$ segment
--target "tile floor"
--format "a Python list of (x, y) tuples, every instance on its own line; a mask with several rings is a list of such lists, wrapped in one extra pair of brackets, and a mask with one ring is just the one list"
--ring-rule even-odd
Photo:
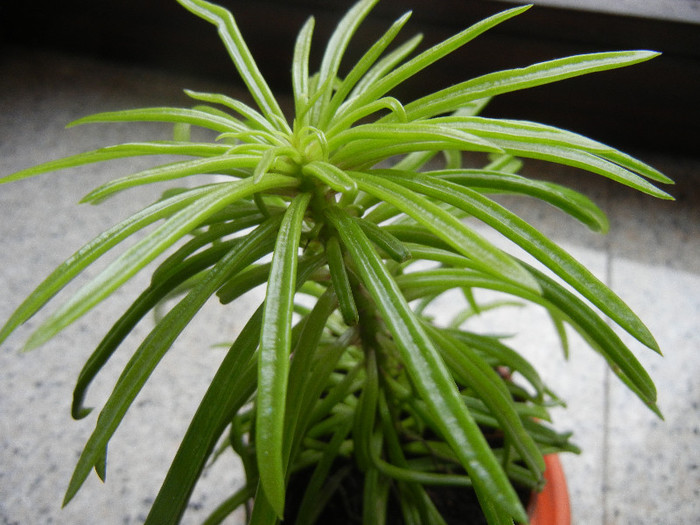
[[(529, 202), (512, 202), (524, 217), (550, 235), (587, 264), (640, 314), (657, 338), (665, 354), (663, 359), (635, 345), (657, 383), (665, 422), (657, 420), (607, 372), (595, 354), (574, 338), (568, 364), (559, 356), (554, 335), (537, 312), (522, 312), (517, 322), (527, 329), (518, 339), (542, 366), (543, 374), (561, 396), (569, 400), (570, 411), (555, 414), (560, 427), (573, 429), (585, 453), (564, 459), (573, 500), (575, 525), (687, 524), (700, 522), (700, 337), (697, 329), (700, 313), (700, 159), (675, 159), (635, 152), (677, 180), (675, 203), (660, 202), (616, 187), (596, 177), (567, 170), (555, 176), (542, 164), (532, 163), (526, 169), (535, 176), (564, 179), (588, 193), (611, 216), (611, 234), (600, 238), (553, 211)], [(69, 408), (73, 384), (83, 360), (143, 280), (139, 279), (116, 294), (106, 307), (84, 318), (44, 348), (23, 355), (18, 352), (34, 321), (10, 338), (0, 350), (0, 524), (133, 524), (142, 522), (188, 421), (220, 357), (208, 344), (233, 336), (245, 316), (213, 317), (187, 331), (166, 359), (111, 442), (108, 481), (104, 486), (93, 475), (73, 502), (62, 511), (60, 503), (77, 455), (94, 425), (94, 416), (82, 422), (70, 421)], [(121, 141), (129, 134), (152, 136), (153, 126), (100, 126), (63, 130), (65, 123), (91, 112), (159, 104), (187, 104), (179, 88), (208, 89), (206, 82), (64, 57), (16, 52), (0, 60), (0, 175), (66, 154)], [(0, 298), (0, 319), (4, 320), (40, 279), (84, 242), (156, 195), (150, 190), (119, 196), (102, 207), (74, 206), (78, 199), (91, 188), (120, 172), (137, 169), (145, 164), (131, 161), (126, 167), (114, 164), (60, 173), (0, 187)], [(197, 489), (183, 522), (196, 523), (242, 479), (235, 463), (217, 463)], [(118, 353), (90, 392), (88, 401), (96, 405), (103, 401), (127, 356)], [(482, 327), (496, 326), (498, 318), (479, 319)]]

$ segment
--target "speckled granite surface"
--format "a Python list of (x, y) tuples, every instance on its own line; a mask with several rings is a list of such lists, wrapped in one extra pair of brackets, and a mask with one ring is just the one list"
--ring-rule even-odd
[[(680, 199), (674, 204), (659, 202), (614, 186), (591, 175), (569, 172), (556, 176), (576, 183), (611, 215), (612, 233), (604, 238), (591, 234), (553, 210), (524, 201), (513, 202), (527, 219), (561, 242), (634, 307), (656, 335), (665, 354), (663, 359), (634, 345), (657, 382), (666, 423), (657, 420), (606, 371), (601, 360), (574, 337), (569, 364), (561, 358), (547, 320), (537, 312), (518, 312), (515, 322), (529, 329), (519, 337), (556, 391), (569, 401), (571, 411), (555, 413), (559, 427), (573, 429), (584, 454), (565, 458), (576, 525), (699, 523), (700, 519), (700, 338), (696, 327), (700, 314), (700, 196), (698, 190), (700, 159), (679, 161), (639, 154), (680, 182), (673, 192)], [(255, 302), (254, 296), (224, 318), (212, 303), (210, 317), (185, 333), (165, 359), (111, 442), (107, 484), (103, 485), (93, 475), (72, 503), (61, 511), (60, 503), (77, 456), (94, 425), (94, 415), (79, 423), (70, 420), (69, 409), (73, 385), (83, 360), (144, 281), (140, 278), (117, 293), (109, 303), (83, 319), (47, 346), (26, 355), (18, 352), (34, 321), (14, 335), (0, 350), (0, 524), (134, 524), (142, 522), (190, 418), (222, 355), (209, 345), (233, 337)], [(61, 57), (17, 53), (0, 61), (0, 175), (41, 161), (103, 145), (161, 132), (152, 126), (100, 126), (62, 130), (67, 121), (92, 112), (156, 104), (186, 104), (179, 88), (208, 89), (204, 82)], [(0, 319), (6, 319), (24, 296), (55, 266), (88, 239), (156, 196), (152, 189), (118, 196), (101, 207), (74, 206), (81, 196), (106, 178), (151, 164), (140, 161), (70, 171), (0, 187), (0, 291)], [(242, 481), (236, 461), (226, 459), (212, 467), (196, 491), (184, 523), (197, 523)], [(120, 352), (91, 390), (88, 401), (96, 406), (103, 402), (128, 356)], [(544, 165), (528, 165), (532, 175), (552, 176)], [(478, 320), (485, 328), (499, 325), (498, 317)]]

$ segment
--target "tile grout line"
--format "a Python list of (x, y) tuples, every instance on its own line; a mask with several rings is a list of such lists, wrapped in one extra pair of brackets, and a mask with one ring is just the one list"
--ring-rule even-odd
[(602, 454), (602, 475), (601, 500), (603, 525), (608, 525), (609, 521), (608, 517), (609, 513), (608, 497), (609, 491), (609, 455), (610, 445), (609, 441), (610, 417), (610, 370), (606, 368), (604, 371), (603, 392), (604, 399), (603, 414), (603, 431)]
[[(609, 487), (609, 465), (610, 439), (609, 435), (610, 425), (610, 393), (611, 387), (610, 382), (611, 372), (607, 365), (603, 370), (603, 435), (601, 447), (602, 478), (601, 495), (602, 519), (602, 525), (608, 525), (609, 521), (609, 507), (608, 503)], [(608, 232), (606, 236), (604, 244), (605, 250), (605, 277), (606, 285), (612, 289), (613, 281), (613, 257), (612, 242)], [(604, 198), (607, 203), (612, 203), (609, 187), (606, 186)], [(606, 321), (611, 324), (609, 320)]]

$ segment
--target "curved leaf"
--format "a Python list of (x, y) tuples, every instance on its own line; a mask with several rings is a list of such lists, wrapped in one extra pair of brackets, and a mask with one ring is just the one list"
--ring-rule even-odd
[[(168, 271), (160, 278), (154, 280), (151, 284), (134, 302), (120, 318), (100, 342), (81, 370), (73, 394), (72, 414), (75, 419), (79, 419), (87, 415), (91, 410), (83, 407), (83, 402), (87, 389), (94, 378), (124, 339), (144, 316), (156, 306), (184, 281), (215, 264), (228, 253), (235, 249), (244, 239), (239, 237), (231, 240), (219, 243), (204, 251), (199, 253), (185, 261), (181, 261), (172, 271)], [(274, 244), (270, 241), (265, 243), (260, 243), (258, 254), (264, 254), (272, 250)], [(271, 227), (275, 228), (275, 221), (270, 221)]]
[(29, 319), (63, 288), (95, 260), (125, 239), (146, 226), (161, 219), (166, 218), (188, 206), (201, 197), (209, 194), (215, 189), (211, 187), (200, 187), (157, 202), (134, 214), (120, 223), (104, 232), (82, 247), (53, 271), (27, 298), (16, 310), (0, 330), (0, 342), (4, 341), (17, 327)]
[(204, 279), (159, 322), (142, 343), (123, 371), (99, 416), (96, 427), (84, 448), (76, 466), (64, 499), (64, 506), (73, 497), (106, 449), (108, 442), (120, 423), (129, 407), (160, 360), (192, 318), (230, 274), (240, 270), (261, 255), (256, 253), (266, 237), (274, 235), (274, 222), (270, 221), (253, 232), (239, 245), (232, 250), (207, 273)]
[(407, 172), (396, 174), (382, 171), (382, 176), (393, 182), (402, 184), (406, 187), (428, 196), (437, 198), (467, 212), (492, 227), (497, 231), (522, 247), (573, 287), (619, 325), (643, 343), (658, 352), (658, 345), (648, 329), (624, 302), (579, 262), (557, 245), (521, 219), (503, 207), (474, 191), (447, 181)]
[(230, 149), (230, 146), (218, 144), (169, 141), (152, 141), (154, 142), (128, 143), (105, 147), (50, 161), (14, 173), (0, 179), (0, 184), (20, 180), (44, 173), (122, 158), (150, 155), (181, 155), (205, 157), (210, 157), (223, 154)]
[(177, 1), (192, 13), (217, 26), (220, 37), (226, 48), (238, 72), (245, 83), (249, 91), (266, 117), (274, 124), (276, 128), (285, 131), (289, 131), (283, 114), (273, 94), (259, 70), (242, 36), (233, 16), (229, 11), (222, 7), (203, 0), (179, 0)]
[(659, 53), (648, 51), (623, 51), (586, 54), (568, 57), (535, 64), (523, 68), (511, 69), (484, 75), (438, 91), (407, 104), (407, 111), (411, 120), (425, 118), (447, 113), (458, 109), (468, 102), (509, 92), (525, 89), (595, 72), (604, 71), (638, 63), (654, 58)]
[(345, 100), (348, 95), (369, 69), (374, 65), (376, 61), (383, 52), (395, 38), (411, 16), (410, 11), (394, 22), (390, 28), (378, 39), (373, 44), (357, 62), (351, 70), (345, 77), (335, 91), (331, 100), (326, 107), (321, 115), (319, 126), (323, 129), (328, 125), (338, 108)]
[(656, 391), (652, 380), (631, 351), (620, 339), (611, 327), (590, 307), (582, 300), (560, 284), (529, 266), (528, 267), (542, 288), (542, 295), (535, 294), (518, 285), (505, 282), (480, 273), (462, 269), (441, 269), (413, 272), (397, 277), (396, 281), (408, 301), (460, 287), (484, 288), (510, 294), (540, 305), (562, 316), (585, 339), (611, 363), (614, 363), (613, 370), (638, 396), (645, 403), (655, 411)]
[(284, 443), (290, 436), (284, 436), (284, 425), (291, 344), (291, 327), (300, 234), (305, 211), (310, 199), (310, 194), (301, 194), (293, 200), (285, 214), (277, 236), (265, 301), (258, 364), (258, 391), (256, 401), (256, 452), (261, 483), (267, 500), (281, 519), (283, 515), (285, 498), (285, 470), (283, 457)]
[(600, 208), (583, 194), (561, 185), (549, 182), (533, 180), (519, 175), (497, 171), (477, 170), (448, 170), (433, 172), (426, 172), (426, 175), (438, 177), (476, 190), (511, 193), (526, 195), (537, 198), (554, 206), (580, 221), (594, 231), (604, 233), (608, 232), (609, 224), (607, 218)]
[(339, 304), (339, 308), (343, 317), (344, 322), (349, 326), (357, 325), (358, 317), (358, 313), (348, 275), (346, 270), (341, 248), (337, 236), (332, 236), (327, 241), (325, 250), (328, 262), (332, 285)]
[(171, 245), (194, 228), (207, 217), (219, 211), (229, 204), (256, 192), (272, 188), (291, 187), (298, 184), (298, 180), (283, 176), (268, 175), (257, 186), (250, 179), (218, 184), (192, 204), (173, 215), (161, 226), (128, 249), (91, 281), (85, 285), (45, 321), (41, 325), (32, 335), (27, 342), (27, 349), (34, 348), (42, 344), (83, 315), (103, 300)]
[(421, 397), (429, 406), (440, 426), (444, 438), (459, 457), (462, 465), (472, 478), (480, 501), (490, 500), (519, 520), (526, 521), (526, 515), (514, 491), (500, 465), (462, 402), (456, 387), (436, 349), (408, 305), (396, 283), (372, 247), (370, 242), (356, 224), (336, 208), (330, 208), (327, 213), (328, 218), (334, 226), (357, 267), (357, 271), (393, 336), (409, 373)]
[(475, 265), (485, 272), (522, 285), (537, 290), (537, 284), (526, 272), (507, 255), (493, 246), (452, 215), (413, 191), (406, 188), (403, 179), (398, 178), (391, 180), (384, 176), (379, 177), (365, 173), (352, 172), (352, 176), (358, 183), (360, 189), (389, 203), (413, 218), (460, 253), (471, 259)]
[(253, 169), (260, 161), (260, 156), (256, 155), (226, 155), (194, 160), (181, 161), (152, 168), (107, 182), (94, 190), (81, 199), (81, 202), (97, 203), (117, 192), (141, 185), (167, 181), (194, 175), (207, 174), (241, 168)]
[(249, 320), (230, 348), (211, 382), (190, 424), (164, 481), (147, 517), (146, 524), (177, 523), (185, 509), (195, 483), (219, 437), (236, 412), (247, 402), (255, 390), (257, 367), (253, 357), (258, 344), (262, 318), (262, 307), (260, 307)]
[(186, 89), (185, 92), (188, 96), (196, 100), (223, 105), (239, 114), (247, 119), (246, 125), (250, 126), (253, 122), (256, 129), (262, 130), (274, 135), (277, 129), (257, 111), (246, 104), (240, 101), (224, 95), (208, 93), (198, 92)]
[(378, 0), (359, 0), (345, 14), (333, 32), (326, 46), (318, 73), (318, 85), (323, 88), (323, 93), (313, 108), (312, 125), (318, 125), (319, 117), (330, 101), (333, 90), (333, 83), (325, 80), (337, 78), (340, 64), (346, 49), (352, 37), (363, 20), (374, 6)]
[[(309, 99), (309, 59), (312, 37), (315, 21), (312, 16), (306, 22), (298, 34), (294, 50), (294, 56), (292, 70), (292, 83), (295, 107), (295, 114), (298, 119), (300, 115), (307, 114), (307, 106)], [(297, 125), (302, 125), (302, 123), (297, 123)]]
[(247, 131), (248, 127), (232, 117), (226, 117), (201, 110), (180, 108), (162, 107), (136, 109), (97, 113), (84, 117), (70, 123), (68, 128), (80, 125), (94, 123), (125, 122), (158, 122), (183, 123), (198, 126), (222, 133), (229, 132), (240, 132)]
[(392, 89), (428, 66), (444, 57), (493, 27), (527, 10), (531, 6), (522, 6), (500, 12), (477, 23), (457, 34), (435, 45), (378, 79), (370, 85), (359, 95), (351, 100), (349, 104), (342, 109), (341, 115), (359, 106), (380, 98)]

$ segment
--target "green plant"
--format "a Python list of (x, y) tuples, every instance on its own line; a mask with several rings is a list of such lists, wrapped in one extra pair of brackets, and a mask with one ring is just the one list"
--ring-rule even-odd
[[(394, 494), (406, 523), (444, 523), (425, 487), (436, 485), (473, 487), (490, 524), (528, 520), (512, 484), (540, 488), (544, 453), (576, 450), (568, 436), (549, 427), (548, 407), (559, 402), (542, 381), (536, 370), (504, 341), (460, 328), (466, 315), (495, 305), (477, 305), (473, 289), (494, 290), (547, 309), (566, 348), (565, 324), (578, 331), (629, 388), (656, 413), (654, 384), (608, 322), (615, 324), (655, 351), (659, 350), (650, 332), (620, 299), (568, 253), (487, 195), (509, 192), (545, 200), (597, 232), (607, 230), (606, 217), (588, 198), (562, 186), (517, 175), (522, 156), (583, 168), (659, 198), (671, 198), (648, 181), (671, 183), (664, 175), (628, 155), (588, 138), (543, 124), (477, 116), (491, 97), (580, 75), (635, 64), (656, 56), (648, 51), (607, 52), (570, 57), (475, 78), (404, 104), (389, 94), (395, 87), (488, 29), (526, 10), (527, 6), (501, 12), (418, 54), (419, 36), (389, 49), (409, 16), (400, 17), (341, 77), (341, 60), (353, 34), (378, 0), (361, 0), (345, 15), (330, 39), (317, 73), (308, 74), (313, 18), (304, 25), (295, 44), (292, 72), (295, 117), (289, 122), (260, 73), (229, 11), (201, 0), (177, 0), (190, 11), (215, 25), (258, 108), (219, 94), (186, 92), (198, 105), (191, 109), (161, 107), (97, 114), (72, 123), (153, 121), (175, 124), (175, 140), (119, 144), (53, 161), (4, 177), (4, 183), (55, 170), (133, 156), (170, 154), (191, 157), (113, 180), (91, 191), (82, 201), (97, 203), (124, 189), (204, 174), (221, 174), (219, 182), (166, 191), (162, 198), (94, 239), (54, 271), (13, 314), (0, 333), (1, 342), (95, 260), (147, 226), (160, 222), (51, 314), (28, 339), (27, 349), (40, 346), (94, 307), (159, 256), (170, 250), (153, 271), (150, 284), (106, 335), (81, 371), (74, 394), (73, 417), (86, 417), (83, 397), (92, 380), (136, 324), (168, 298), (178, 297), (133, 354), (101, 412), (67, 489), (67, 504), (93, 469), (104, 479), (107, 443), (152, 371), (202, 305), (215, 293), (224, 305), (267, 281), (265, 300), (230, 347), (183, 440), (149, 516), (148, 523), (178, 522), (204, 465), (221, 443), (241, 456), (248, 482), (216, 511), (210, 522), (253, 500), (249, 520), (253, 524), (274, 523), (284, 515), (289, 476), (309, 468), (309, 488), (299, 504), (298, 523), (310, 523), (347, 471), (337, 465), (348, 458), (363, 475), (364, 521), (381, 523)], [(461, 220), (473, 216), (525, 250), (549, 270), (547, 274), (493, 246)], [(424, 313), (428, 304), (449, 290), (461, 290), (468, 308), (443, 327)], [(190, 142), (189, 126), (202, 127), (219, 134), (213, 142)], [(473, 153), (482, 167), (464, 167), (463, 151)]]

